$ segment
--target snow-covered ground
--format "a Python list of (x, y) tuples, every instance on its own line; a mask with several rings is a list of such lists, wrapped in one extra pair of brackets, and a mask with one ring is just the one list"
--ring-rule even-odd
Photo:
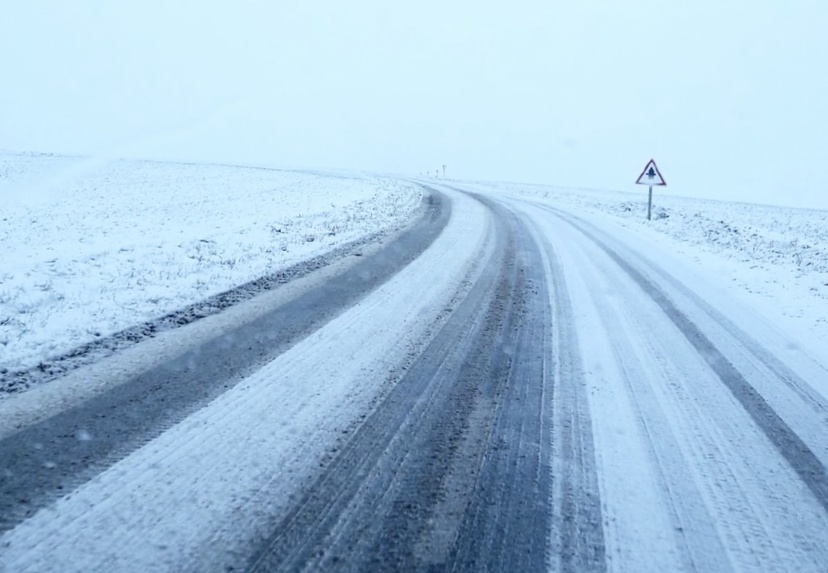
[(355, 240), (393, 229), (406, 221), (419, 203), (422, 191), (414, 185), (383, 177), (332, 175), (206, 164), (181, 164), (139, 161), (96, 162), (85, 158), (9, 153), (0, 156), (0, 372), (24, 370), (82, 344), (165, 314)]
[[(812, 550), (824, 529), (824, 513), (800, 480), (808, 467), (787, 462), (797, 453), (773, 450), (770, 435), (710, 363), (731, 361), (790, 426), (777, 423), (824, 461), (824, 415), (797, 416), (807, 381), (824, 397), (827, 329), (825, 212), (657, 197), (655, 220), (646, 221), (646, 195), (502, 184), (463, 186), (521, 198), (505, 202), (525, 214), (545, 253), (534, 276), (556, 286), (555, 272), (564, 278), (573, 320), (555, 320), (558, 347), (568, 326), (590, 344), (578, 347), (594, 432), (607, 553), (616, 570), (678, 570), (689, 548), (713, 566), (765, 570), (795, 564), (804, 570), (823, 555)], [(413, 357), (422, 356), (438, 325), (490, 265), (497, 235), (496, 219), (479, 202), (447, 187), (454, 211), (444, 231), (426, 251), (383, 285), (193, 414), (159, 433), (145, 444), (2, 535), (0, 569), (43, 570), (60, 561), (66, 570), (91, 570), (105, 563), (127, 570), (233, 567), (248, 558), (251, 541), (268, 535), (275, 516), (283, 516), (332, 451), (336, 452), (373, 410)], [(56, 275), (46, 291), (22, 283), (18, 298), (74, 285), (100, 287), (99, 274), (118, 267), (122, 241), (135, 241), (134, 264), (149, 276), (143, 290), (151, 295), (168, 284), (157, 270), (172, 268), (153, 250), (178, 252), (207, 287), (193, 288), (186, 272), (170, 305), (174, 308), (331, 248), (348, 237), (346, 230), (325, 236), (330, 224), (350, 212), (354, 238), (402, 223), (417, 203), (422, 192), (410, 183), (369, 177), (350, 178), (216, 166), (121, 162), (80, 173), (32, 195), (15, 196), (3, 228), (20, 271), (3, 271), (3, 289), (13, 280), (35, 280), (53, 257), (83, 263), (80, 275)], [(97, 390), (93, 371), (100, 363), (0, 402), (0, 437), (73, 405)], [(666, 272), (653, 283), (715, 350), (711, 357), (693, 347), (691, 337), (634, 278), (572, 224), (582, 213), (593, 231), (607, 234), (637, 273)], [(109, 176), (108, 186), (156, 198), (131, 209), (117, 202), (118, 217), (76, 199), (93, 195)], [(199, 329), (223, 333), (222, 322), (280, 292), (280, 288), (172, 332), (196, 345)], [(821, 350), (820, 364), (792, 364), (806, 354), (777, 346), (766, 326), (799, 330), (783, 342), (807, 341)], [(247, 275), (226, 275), (220, 248), (230, 240), (240, 253), (262, 253)], [(95, 296), (50, 300), (53, 314), (74, 309), (96, 329)], [(35, 168), (77, 169), (74, 159), (23, 157), (35, 167), (20, 168), (3, 180), (26, 181)], [(63, 223), (71, 240), (44, 243), (28, 216)], [(205, 271), (190, 257), (204, 239), (214, 241), (217, 254), (202, 257), (211, 267)], [(164, 345), (161, 335), (133, 348), (155, 358)], [(736, 321), (741, 302), (768, 310)], [(46, 322), (54, 345), (76, 343)], [(87, 189), (61, 204), (56, 190)], [(793, 374), (783, 385), (775, 368)], [(561, 270), (553, 270), (554, 253), (559, 250)], [(79, 442), (95, 437), (83, 428)], [(189, 228), (188, 243), (176, 233)], [(731, 320), (738, 337), (722, 324)], [(236, 205), (234, 196), (256, 207)], [(576, 216), (550, 214), (557, 208)], [(653, 269), (643, 262), (652, 253)], [(806, 554), (812, 563), (795, 561)]]
[[(372, 294), (250, 376), (197, 413), (112, 467), (66, 498), (69, 508), (41, 511), (32, 526), (0, 540), (0, 566), (30, 571), (48, 570), (57, 561), (65, 571), (90, 571), (105, 563), (114, 570), (132, 571), (233, 570), (243, 556), (248, 538), (265, 534), (268, 516), (284, 511), (327, 452), (359, 418), (367, 416), (378, 393), (411, 351), (428, 341), (436, 317), (479, 272), (476, 254), (487, 246), (488, 218), (484, 208), (471, 199), (458, 198), (465, 217), (455, 217), (429, 250)], [(56, 389), (57, 385), (45, 385), (30, 393), (16, 395), (5, 406), (43, 390)], [(48, 530), (53, 538), (44, 547), (39, 536)], [(430, 271), (436, 266), (446, 269), (435, 278)], [(149, 489), (139, 483), (151, 475)], [(147, 510), (150, 506), (162, 508), (158, 514)]]
[(485, 186), (500, 192), (557, 204), (567, 211), (589, 213), (590, 217), (606, 217), (663, 249), (673, 252), (686, 264), (724, 289), (766, 315), (768, 321), (793, 335), (793, 339), (808, 341), (814, 349), (828, 348), (828, 211), (721, 201), (703, 200), (663, 195), (654, 189), (653, 220), (647, 221), (647, 190), (644, 186), (641, 193), (632, 193), (514, 184), (491, 184)]
[[(83, 158), (28, 154), (0, 154), (0, 372), (26, 369), (77, 346), (165, 314), (355, 240), (395, 228), (408, 219), (422, 195), (414, 184), (386, 177), (314, 173), (218, 165), (123, 161), (99, 163)], [(483, 186), (501, 192), (551, 201), (567, 209), (605, 216), (677, 254), (761, 308), (764, 304), (772, 320), (780, 314), (788, 327), (816, 344), (828, 344), (828, 211), (687, 199), (656, 194), (653, 221), (646, 221), (646, 190), (640, 194), (500, 183)]]

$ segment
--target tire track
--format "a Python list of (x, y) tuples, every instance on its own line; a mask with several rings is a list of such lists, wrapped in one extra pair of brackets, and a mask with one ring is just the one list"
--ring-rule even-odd
[[(627, 301), (635, 300), (625, 289), (624, 306), (619, 300), (599, 294), (593, 297), (593, 302), (605, 330), (614, 335), (606, 338), (629, 397), (635, 420), (645, 441), (647, 454), (654, 462), (656, 485), (664, 495), (664, 499), (673, 532), (681, 569), (691, 571), (712, 571), (723, 569), (728, 557), (717, 534), (715, 520), (708, 510), (696, 483), (686, 478), (691, 475), (691, 468), (683, 454), (679, 436), (675, 436), (670, 424), (675, 414), (667, 410), (659, 400), (657, 380), (677, 380), (681, 377), (658, 363), (659, 352), (642, 332), (652, 328), (651, 318), (644, 314), (633, 329), (625, 319)], [(596, 265), (585, 265), (582, 269), (584, 283), (595, 285), (599, 293), (621, 289), (615, 269)], [(699, 427), (690, 433), (694, 445), (704, 444), (708, 452), (717, 446)], [(588, 249), (582, 247), (578, 249), (576, 258), (595, 258), (597, 249), (593, 243), (587, 243)], [(666, 384), (667, 391), (678, 400), (683, 398), (677, 384)], [(634, 291), (635, 285), (631, 282), (627, 288)], [(701, 411), (695, 413), (698, 418), (703, 418)], [(686, 408), (693, 408), (685, 399)], [(637, 310), (638, 305), (630, 305)]]
[[(488, 410), (491, 425), (478, 478), (459, 529), (455, 546), (447, 561), (453, 569), (481, 571), (546, 571), (548, 560), (548, 534), (550, 527), (550, 509), (548, 504), (551, 488), (551, 403), (546, 391), (551, 381), (547, 379), (547, 353), (551, 336), (548, 306), (545, 302), (546, 286), (542, 276), (537, 273), (539, 259), (537, 247), (515, 219), (516, 249), (509, 273), (509, 282), (514, 293), (511, 312), (506, 315), (502, 330), (508, 338), (498, 340), (491, 351), (489, 380), (480, 386), (481, 399)], [(496, 300), (506, 300), (502, 293)]]
[(552, 501), (555, 516), (551, 548), (553, 569), (563, 571), (605, 571), (607, 567), (602, 516), (590, 412), (581, 360), (581, 352), (574, 326), (575, 322), (565, 274), (555, 252), (555, 247), (543, 238), (542, 230), (536, 227), (533, 231), (544, 248), (542, 263), (550, 279), (553, 334), (554, 380), (553, 401), (554, 405), (553, 426), (554, 461), (552, 473), (555, 486)]
[[(777, 378), (784, 383), (801, 398), (811, 406), (813, 410), (823, 416), (828, 414), (828, 401), (813, 390), (808, 383), (795, 373), (775, 356), (764, 350), (758, 342), (749, 336), (728, 318), (672, 276), (640, 255), (631, 253), (637, 262), (669, 285), (708, 315), (726, 332), (742, 345)], [(595, 237), (603, 236), (605, 244), (608, 236), (598, 228), (584, 220), (574, 216), (553, 210), (558, 216), (567, 220), (576, 228), (587, 230)]]
[[(549, 253), (542, 254), (527, 225), (497, 203), (478, 197), (495, 214), (497, 242), (486, 271), (429, 346), (306, 492), (269, 538), (261, 541), (249, 564), (249, 571), (344, 570), (374, 570), (547, 571), (551, 564), (563, 571), (605, 570), (602, 524), (589, 416), (576, 342), (568, 332), (571, 318), (561, 271), (553, 272), (556, 304), (552, 310), (547, 282)], [(560, 336), (554, 366), (549, 355), (554, 330)]]
[[(473, 351), (479, 347), (481, 335), (488, 329), (489, 347), (495, 342), (496, 332), (491, 323), (499, 319), (496, 311), (483, 318), (481, 310), (489, 308), (496, 302), (493, 294), (500, 279), (499, 270), (511, 248), (498, 231), (498, 241), (482, 275), (432, 342), (403, 378), (367, 419), (268, 539), (262, 541), (249, 564), (250, 571), (335, 569), (416, 569), (419, 561), (415, 554), (418, 537), (425, 527), (429, 510), (438, 503), (443, 480), (449, 469), (446, 462), (459, 450), (462, 435), (478, 402), (476, 387), (479, 379), (486, 379), (488, 356)], [(478, 446), (471, 456), (478, 460), (481, 451)], [(477, 361), (467, 360), (472, 353)]]
[[(828, 471), (820, 459), (715, 345), (675, 304), (664, 292), (604, 241), (565, 214), (547, 207), (548, 210), (575, 227), (609, 256), (662, 310), (704, 360), (764, 434), (812, 493), (824, 510), (828, 513)], [(781, 379), (790, 381), (790, 377), (786, 375)], [(771, 369), (775, 371), (772, 361)]]
[(223, 332), (205, 344), (169, 362), (161, 364), (90, 400), (23, 429), (0, 440), (0, 532), (10, 530), (51, 501), (80, 485), (230, 388), (259, 365), (271, 360), (365, 296), (422, 253), (438, 236), (449, 220), (451, 208), (448, 198), (430, 189), (422, 216), (409, 228), (374, 254), (360, 259), (346, 270), (291, 302), (229, 332)]

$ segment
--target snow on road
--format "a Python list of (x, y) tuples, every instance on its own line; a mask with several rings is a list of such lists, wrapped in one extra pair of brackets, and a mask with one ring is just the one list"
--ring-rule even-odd
[(669, 280), (679, 264), (670, 255), (653, 250), (622, 228), (602, 218), (561, 216), (553, 202), (520, 207), (536, 222), (559, 257), (576, 320), (572, 326), (580, 339), (590, 398), (610, 569), (623, 571), (726, 570), (787, 570), (795, 562), (797, 570), (820, 571), (828, 556), (819, 549), (826, 525), (825, 462), (828, 458), (828, 443), (825, 439), (828, 369), (804, 353), (765, 346), (778, 335), (764, 320), (735, 305), (729, 294), (707, 290), (703, 284), (712, 278), (687, 275), (680, 285)]
[(394, 229), (407, 220), (421, 198), (421, 189), (398, 180), (371, 176), (332, 176), (259, 168), (132, 161), (97, 163), (88, 159), (56, 156), (0, 154), (0, 371), (28, 368), (81, 344), (162, 315), (359, 238)]
[[(59, 561), (65, 569), (202, 570), (244, 566), (255, 547), (289, 511), (316, 474), (373, 410), (444, 323), (459, 331), (478, 327), (483, 314), (453, 323), (449, 317), (456, 294), (470, 292), (498, 241), (507, 241), (507, 217), (520, 240), (514, 261), (532, 294), (547, 293), (555, 338), (540, 359), (542, 377), (518, 376), (508, 384), (519, 400), (503, 408), (523, 424), (520, 384), (544, 384), (559, 418), (535, 420), (555, 438), (538, 446), (555, 470), (544, 511), (558, 513), (549, 536), (547, 562), (553, 569), (591, 555), (598, 570), (629, 571), (823, 570), (828, 556), (823, 541), (828, 515), (828, 235), (825, 212), (657, 197), (655, 220), (647, 223), (640, 195), (503, 184), (460, 185), (488, 196), (488, 203), (440, 186), (452, 199), (452, 218), (434, 243), (397, 275), (211, 402), (0, 536), (0, 569), (39, 571)], [(169, 249), (176, 262), (190, 264), (167, 301), (173, 308), (355, 237), (402, 224), (423, 193), (414, 183), (370, 177), (341, 178), (230, 167), (121, 162), (73, 178), (11, 203), (0, 237), (16, 253), (0, 271), (4, 332), (30, 336), (19, 324), (36, 315), (44, 328), (25, 342), (5, 342), (20, 364), (83, 338), (82, 334), (61, 335), (47, 318), (66, 309), (87, 316), (87, 329), (115, 329), (97, 314), (109, 309), (127, 325), (145, 315), (115, 311), (128, 297), (127, 287), (102, 311), (97, 296), (49, 298), (87, 283), (98, 289), (105, 273), (119, 268), (120, 245), (132, 245), (132, 264), (152, 279), (136, 287), (145, 299), (167, 283), (157, 270), (173, 268), (153, 256)], [(75, 197), (100, 197), (105, 185), (126, 191), (158, 188), (154, 201), (125, 200), (115, 215), (91, 208), (79, 222), (76, 201), (56, 201), (54, 189), (69, 189)], [(67, 158), (20, 157), (6, 164), (3, 183), (32, 181), (31, 170), (79, 168)], [(463, 434), (476, 424), (461, 425), (456, 441), (515, 448), (504, 436)], [(468, 483), (465, 490), (495, 496), (508, 489)], [(9, 398), (7, 404), (30, 404), (34, 391)], [(62, 270), (42, 283), (53, 258)], [(227, 187), (237, 188), (240, 205), (228, 200)], [(242, 263), (227, 266), (227, 245)], [(435, 528), (464, 523), (460, 513)], [(331, 523), (347, 523), (347, 515), (330, 515)], [(361, 501), (344, 499), (345, 514)], [(562, 509), (575, 502), (576, 520)], [(442, 372), (448, 385), (457, 372)], [(128, 308), (154, 310), (144, 302)]]
[(489, 225), (485, 210), (471, 199), (456, 197), (462, 212), (423, 255), (371, 295), (209, 405), (126, 458), (72, 494), (28, 520), (0, 540), (0, 570), (5, 563), (9, 570), (44, 570), (59, 562), (63, 571), (86, 571), (107, 568), (123, 571), (170, 570), (223, 570), (244, 561), (247, 540), (264, 534), (274, 518), (284, 512), (293, 494), (320, 464), (322, 457), (375, 399), (408, 353), (416, 354), (454, 295), (472, 282), (486, 251)]
[(479, 185), (483, 189), (505, 196), (513, 196), (540, 201), (586, 215), (608, 227), (625, 229), (638, 239), (637, 248), (643, 252), (652, 252), (661, 259), (680, 261), (680, 268), (670, 267), (688, 277), (702, 278), (701, 283), (719, 292), (727, 292), (735, 299), (766, 317), (767, 321), (824, 360), (828, 360), (828, 211), (695, 199), (655, 194), (652, 222), (646, 220), (647, 194), (566, 188), (502, 183)]
[[(127, 161), (103, 163), (68, 156), (0, 154), (0, 243), (3, 253), (0, 269), (0, 371), (24, 369), (82, 344), (169, 312), (371, 233), (394, 228), (409, 216), (421, 196), (417, 187), (396, 179), (365, 176), (340, 176), (226, 166)], [(667, 247), (727, 285), (749, 293), (746, 297), (776, 315), (802, 338), (828, 345), (828, 212), (656, 196), (655, 221), (646, 222), (644, 195), (511, 184), (490, 184), (483, 187), (501, 193), (538, 198), (584, 212), (604, 215), (622, 226)]]

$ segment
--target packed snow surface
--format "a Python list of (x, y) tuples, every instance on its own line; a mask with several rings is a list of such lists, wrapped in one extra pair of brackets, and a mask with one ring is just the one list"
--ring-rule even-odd
[(604, 220), (610, 225), (620, 225), (656, 248), (667, 250), (698, 274), (766, 316), (769, 321), (795, 339), (810, 343), (816, 354), (828, 347), (828, 211), (676, 197), (654, 192), (652, 220), (647, 221), (647, 188), (640, 193), (500, 183), (480, 186), (499, 193), (561, 206), (565, 210)]
[(260, 168), (133, 161), (97, 162), (82, 158), (26, 154), (0, 154), (0, 246), (0, 369), (21, 370), (87, 342), (162, 315), (349, 242), (404, 224), (421, 198), (421, 189), (411, 184), (376, 176), (318, 174)]
[[(469, 198), (459, 198), (468, 205), (463, 218), (456, 218), (427, 252), (362, 301), (228, 391), (218, 399), (62, 500), (65, 506), (40, 512), (32, 527), (0, 540), (8, 548), (0, 563), (31, 571), (48, 570), (51, 563), (61, 562), (65, 571), (89, 571), (106, 562), (112, 569), (127, 571), (230, 570), (244, 550), (245, 536), (264, 533), (268, 514), (283, 511), (324, 455), (345, 432), (358, 413), (364, 417), (388, 377), (433, 325), (435, 297), (443, 302), (437, 306), (438, 313), (473, 274), (474, 263), (457, 265), (458, 258), (470, 258), (484, 247), (488, 221), (484, 209)], [(436, 278), (430, 274), (434, 264), (447, 269)], [(41, 536), (47, 529), (52, 540), (45, 547)], [(159, 511), (147, 511), (151, 504)]]
[[(646, 220), (646, 195), (479, 182), (463, 188), (492, 195), (520, 215), (545, 252), (531, 277), (552, 285), (565, 276), (565, 290), (550, 293), (549, 307), (571, 305), (571, 319), (554, 321), (553, 354), (569, 327), (585, 345), (577, 346), (594, 438), (606, 550), (617, 570), (677, 570), (689, 555), (701, 569), (717, 570), (731, 559), (736, 569), (759, 570), (821, 564), (817, 541), (824, 530), (824, 510), (803, 485), (806, 465), (789, 461), (806, 450), (825, 460), (824, 414), (815, 415), (806, 404), (823, 404), (828, 395), (824, 364), (828, 364), (828, 212), (657, 196), (653, 221)], [(413, 357), (422, 356), (435, 330), (490, 265), (498, 230), (495, 213), (448, 182), (432, 182), (452, 202), (452, 215), (442, 233), (420, 256), (375, 290), (199, 410), (160, 432), (140, 447), (2, 535), (4, 564), (11, 569), (44, 570), (57, 561), (78, 572), (113, 563), (125, 570), (234, 567), (247, 558), (251, 541), (265, 536), (326, 459), (373, 410)], [(31, 364), (85, 339), (150, 318), (379, 231), (395, 229), (409, 220), (424, 193), (416, 184), (390, 178), (292, 172), (224, 166), (126, 162), (92, 165), (71, 157), (5, 156), (0, 188), (7, 199), (1, 238), (7, 255), (0, 270), (0, 321), (5, 329), (0, 368), (16, 348), (16, 364)], [(0, 420), (10, 432), (37, 420), (9, 415), (26, 410), (54, 411), (73, 407), (69, 394), (83, 395), (101, 361), (50, 384), (3, 397)], [(168, 333), (197, 345), (199, 337), (226, 331), (222, 322), (240, 323), (276, 290)], [(727, 362), (747, 379), (778, 417), (770, 431), (710, 364)], [(693, 348), (692, 337), (641, 285), (657, 290), (710, 344), (708, 355)], [(577, 228), (580, 224), (625, 256), (630, 268), (645, 270), (640, 282)], [(768, 439), (779, 428), (800, 440), (804, 450), (773, 449)], [(150, 358), (162, 355), (161, 335), (139, 344)], [(85, 331), (65, 328), (83, 322)], [(77, 440), (95, 439), (84, 430)]]

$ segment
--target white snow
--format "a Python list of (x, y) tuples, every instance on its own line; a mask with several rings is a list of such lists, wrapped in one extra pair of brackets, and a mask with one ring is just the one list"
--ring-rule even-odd
[(162, 315), (359, 238), (400, 226), (420, 202), (420, 188), (398, 180), (365, 175), (339, 176), (217, 165), (122, 161), (100, 163), (82, 158), (25, 154), (0, 154), (0, 367), (13, 371), (27, 368), (78, 345)]
[[(709, 364), (724, 359), (738, 371), (818, 459), (827, 460), (825, 403), (828, 398), (828, 362), (824, 347), (810, 345), (813, 354), (802, 349), (809, 343), (805, 327), (790, 335), (781, 332), (775, 312), (751, 310), (750, 295), (742, 286), (722, 286), (717, 270), (701, 263), (723, 259), (722, 255), (689, 246), (644, 224), (631, 224), (613, 213), (612, 196), (596, 202), (585, 192), (571, 192), (564, 198), (529, 192), (513, 204), (526, 212), (560, 262), (574, 319), (560, 328), (572, 328), (577, 333), (590, 410), (609, 571), (756, 571), (779, 570), (823, 571), (828, 555), (823, 549), (826, 513), (789, 462), (778, 452), (745, 407)], [(606, 243), (648, 281), (652, 282), (721, 354), (717, 358), (695, 350), (689, 338), (649, 294), (583, 232), (549, 210), (581, 211), (577, 223)], [(825, 306), (817, 299), (806, 302), (812, 312), (825, 314)], [(791, 270), (780, 264), (774, 276), (782, 284)], [(681, 246), (699, 255), (699, 261), (674, 253)], [(550, 304), (556, 305), (562, 294), (552, 292)], [(795, 375), (777, 374), (777, 368), (788, 368)]]
[(764, 316), (770, 324), (824, 363), (828, 363), (828, 211), (733, 202), (694, 199), (664, 195), (654, 190), (653, 221), (647, 221), (647, 188), (635, 193), (514, 184), (477, 185), (498, 193), (531, 199), (562, 208), (570, 212), (586, 214), (593, 221), (603, 221), (608, 228), (618, 226), (631, 232), (627, 235), (638, 238), (640, 252), (671, 253), (685, 271), (703, 279), (709, 287), (726, 291), (734, 298)]
[[(322, 455), (365, 413), (408, 353), (418, 353), (453, 296), (473, 282), (487, 253), (489, 225), (486, 209), (469, 198), (457, 197), (465, 216), (452, 218), (446, 230), (423, 255), (372, 294), (205, 407), (73, 492), (0, 538), (0, 570), (40, 571), (60, 562), (62, 571), (113, 569), (121, 571), (222, 570), (245, 563), (244, 545), (251, 536), (264, 534), (273, 516), (285, 511), (292, 496), (320, 464)], [(435, 275), (433, 268), (446, 269)]]
[[(367, 414), (407, 354), (416, 354), (454, 293), (467, 287), (484, 258), (491, 225), (485, 210), (473, 200), (451, 192), (455, 210), (448, 227), (426, 253), (366, 298), (214, 401), (0, 538), (0, 568), (42, 570), (59, 561), (67, 571), (102, 568), (175, 570), (239, 565), (249, 539), (267, 531), (341, 436)], [(363, 175), (339, 176), (249, 168), (126, 161), (94, 166), (74, 157), (0, 155), (0, 241), (4, 255), (0, 272), (0, 366), (27, 366), (80, 342), (153, 317), (352, 240), (402, 224), (419, 201), (421, 190), (405, 181)], [(562, 254), (580, 340), (592, 411), (610, 570), (659, 570), (730, 561), (749, 570), (793, 563), (820, 531), (824, 516), (793, 472), (774, 451), (698, 355), (687, 349), (688, 343), (619, 269), (596, 262), (606, 255), (567, 226), (546, 228), (557, 220), (531, 205), (524, 207), (538, 235)], [(828, 212), (656, 196), (654, 221), (646, 221), (646, 192), (635, 194), (510, 184), (478, 184), (474, 187), (578, 214), (604, 230), (639, 265), (648, 256), (671, 277), (729, 319), (825, 397), (828, 393)], [(150, 361), (254, 314), (267, 297), (289, 297), (299, 283), (140, 344), (117, 357), (0, 402), (0, 437), (107, 388)], [(822, 419), (797, 414), (803, 397), (760, 371), (757, 386), (821, 460), (826, 456)], [(736, 350), (745, 341), (728, 342), (729, 335), (662, 275), (657, 282), (744, 371), (766, 368)]]

